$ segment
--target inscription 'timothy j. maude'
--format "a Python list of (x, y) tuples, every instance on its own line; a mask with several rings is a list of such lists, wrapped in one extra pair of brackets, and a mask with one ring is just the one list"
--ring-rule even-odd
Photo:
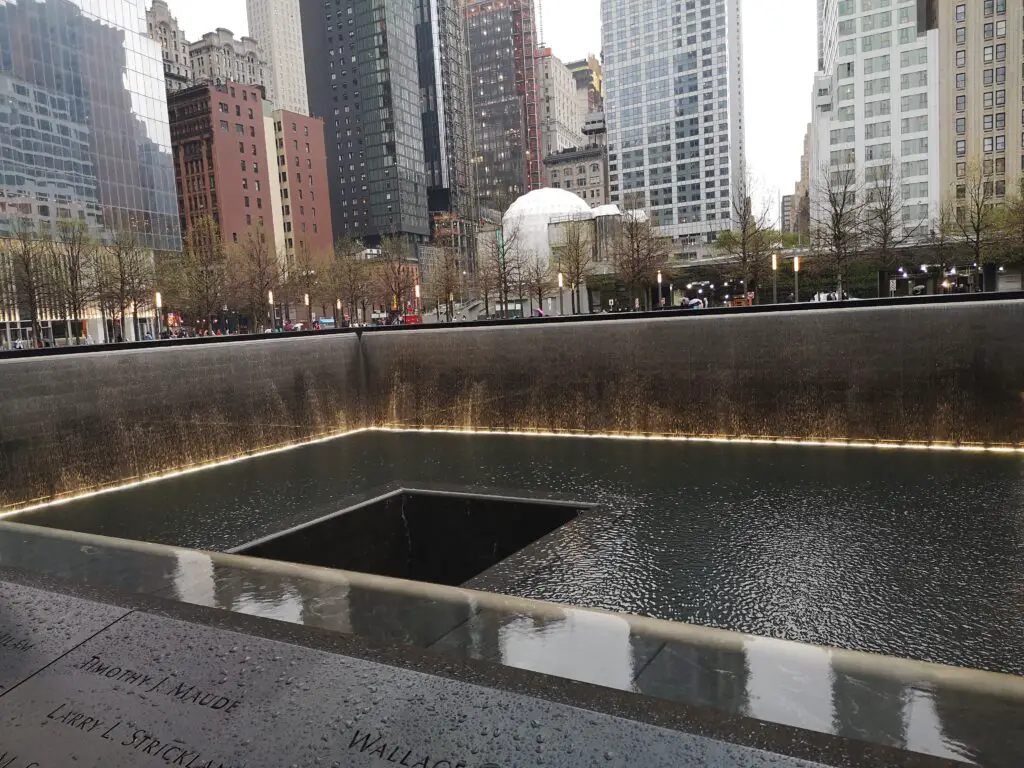
[(221, 712), (225, 714), (232, 713), (242, 701), (214, 693), (180, 680), (175, 675), (153, 675), (105, 661), (100, 656), (93, 656), (77, 667), (83, 671), (91, 673), (141, 689), (148, 693), (158, 693), (189, 704)]

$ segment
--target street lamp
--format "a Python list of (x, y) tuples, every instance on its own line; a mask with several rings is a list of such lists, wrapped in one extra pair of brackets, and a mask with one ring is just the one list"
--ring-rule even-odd
[(155, 293), (156, 321), (156, 333), (157, 339), (162, 334), (162, 296), (159, 291)]
[(420, 311), (421, 288), (420, 284), (416, 283), (414, 286), (414, 293), (416, 301), (416, 311), (418, 315)]
[(564, 315), (564, 278), (563, 273), (559, 270), (558, 275), (559, 303), (559, 316)]
[(778, 304), (777, 291), (777, 282), (778, 260), (778, 256), (776, 253), (772, 253), (772, 259), (771, 266), (773, 274), (773, 304)]
[(659, 305), (663, 307), (664, 305), (664, 297), (662, 293), (662, 288), (663, 278), (661, 270), (658, 270), (657, 274), (657, 278), (659, 301)]
[(275, 323), (275, 313), (274, 298), (273, 291), (269, 289), (268, 294), (269, 315), (270, 321), (270, 329), (273, 330)]
[(800, 261), (800, 257), (795, 255), (793, 269), (794, 267), (795, 301), (799, 304), (799, 283)]

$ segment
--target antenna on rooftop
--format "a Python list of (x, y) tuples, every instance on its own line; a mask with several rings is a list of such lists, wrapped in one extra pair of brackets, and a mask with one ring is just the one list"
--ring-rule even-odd
[(538, 41), (538, 47), (545, 47), (545, 42), (543, 26), (543, 0), (536, 0), (537, 6)]

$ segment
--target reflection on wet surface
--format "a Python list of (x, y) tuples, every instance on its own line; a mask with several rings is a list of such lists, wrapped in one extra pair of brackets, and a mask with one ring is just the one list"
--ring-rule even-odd
[(1024, 502), (1024, 466), (1019, 457), (784, 446), (718, 445), (543, 437), (370, 432), (45, 509), (14, 518), (23, 522), (221, 552), (337, 510), (386, 487), (444, 483), (462, 488), (505, 489), (510, 494), (557, 494), (602, 505), (603, 512), (581, 518), (467, 583), (476, 589), (728, 629), (763, 636), (1024, 675)]
[(592, 611), (498, 595), (203, 552), (126, 542), (0, 523), (0, 565), (30, 565), (18, 552), (52, 550), (60, 555), (39, 560), (32, 569), (97, 585), (107, 584), (187, 602), (356, 635), (380, 642), (409, 644), (459, 658), (482, 660), (688, 704), (710, 707), (773, 722), (990, 766), (1018, 766), (1024, 762), (1024, 746), (1014, 742), (1020, 708), (1024, 705), (1024, 678), (878, 657), (641, 618)]

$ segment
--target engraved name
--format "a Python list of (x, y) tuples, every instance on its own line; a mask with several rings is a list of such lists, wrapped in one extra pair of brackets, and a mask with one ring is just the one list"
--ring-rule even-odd
[[(7, 650), (23, 652), (30, 650), (35, 644), (24, 638), (19, 638), (7, 632), (0, 632), (0, 648)], [(3, 764), (0, 762), (0, 768), (3, 768)]]
[[(112, 746), (130, 750), (140, 755), (147, 755), (168, 765), (184, 768), (232, 768), (231, 764), (225, 764), (197, 749), (191, 747), (178, 740), (160, 739), (148, 730), (122, 720), (106, 721), (84, 711), (71, 708), (67, 703), (63, 703), (47, 714), (47, 721), (111, 742)], [(39, 763), (5, 765), (0, 757), (0, 768), (38, 768)]]
[(40, 763), (23, 758), (18, 755), (11, 752), (0, 743), (0, 768), (40, 768)]
[(428, 755), (422, 754), (401, 744), (387, 741), (382, 733), (361, 732), (358, 728), (350, 740), (349, 750), (375, 757), (405, 768), (467, 768), (467, 763), (461, 760), (443, 758), (433, 759)]
[(147, 693), (159, 693), (188, 704), (229, 714), (241, 705), (241, 701), (206, 690), (186, 682), (181, 682), (173, 675), (168, 675), (161, 678), (133, 669), (106, 662), (100, 656), (93, 656), (78, 666), (79, 669), (142, 689)]

